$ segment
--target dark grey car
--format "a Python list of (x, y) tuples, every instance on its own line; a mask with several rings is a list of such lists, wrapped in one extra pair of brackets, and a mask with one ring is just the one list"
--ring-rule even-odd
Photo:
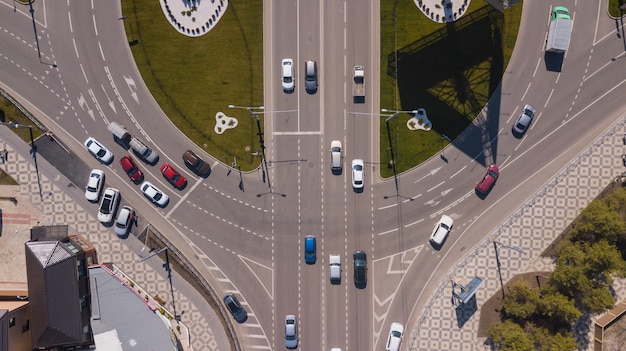
[(308, 94), (315, 94), (318, 88), (317, 71), (317, 65), (315, 61), (311, 60), (307, 60), (305, 63), (305, 88)]
[(223, 299), (225, 304), (227, 308), (233, 316), (234, 319), (239, 323), (244, 323), (247, 319), (247, 313), (241, 305), (235, 296), (235, 295), (228, 293)]
[(367, 279), (367, 267), (366, 254), (364, 251), (358, 250), (353, 253), (354, 263), (354, 281), (356, 288), (362, 289), (366, 287)]

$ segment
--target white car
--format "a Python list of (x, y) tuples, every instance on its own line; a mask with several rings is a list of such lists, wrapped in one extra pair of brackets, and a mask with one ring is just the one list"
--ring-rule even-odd
[(167, 204), (169, 200), (168, 196), (155, 186), (151, 182), (145, 181), (140, 187), (144, 195), (148, 198), (154, 203), (162, 207), (163, 207)]
[(118, 236), (122, 237), (127, 235), (134, 222), (136, 217), (135, 212), (133, 208), (129, 206), (123, 206), (118, 215), (115, 224), (114, 231)]
[(103, 171), (98, 169), (93, 169), (90, 173), (89, 177), (88, 182), (85, 188), (85, 196), (88, 201), (93, 202), (98, 202), (102, 189), (105, 180), (105, 176)]
[(93, 137), (88, 137), (84, 143), (85, 146), (92, 155), (102, 163), (107, 164), (111, 163), (113, 158), (113, 153), (106, 148)]
[(103, 197), (100, 206), (98, 214), (98, 220), (105, 224), (112, 222), (119, 206), (120, 200), (120, 194), (118, 189), (108, 187), (110, 188), (105, 189)]
[(281, 63), (282, 80), (282, 86), (285, 93), (291, 93), (294, 91), (295, 87), (294, 75), (293, 60), (289, 58), (284, 58)]
[(453, 226), (453, 219), (447, 215), (443, 215), (435, 227), (430, 237), (431, 242), (437, 245), (441, 245), (451, 230)]
[(400, 348), (400, 344), (402, 339), (403, 331), (403, 325), (394, 321), (391, 325), (389, 334), (386, 345), (386, 351), (398, 351)]
[(285, 318), (285, 344), (286, 348), (290, 349), (294, 349), (298, 347), (297, 326), (296, 317), (293, 315), (287, 315)]
[(352, 162), (352, 185), (354, 189), (362, 189), (364, 186), (364, 163), (362, 159), (353, 159)]

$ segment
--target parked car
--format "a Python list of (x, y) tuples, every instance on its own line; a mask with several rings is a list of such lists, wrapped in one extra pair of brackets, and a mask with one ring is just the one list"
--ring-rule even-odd
[(512, 129), (515, 136), (522, 136), (526, 131), (531, 123), (535, 113), (535, 108), (530, 105), (525, 105), (521, 113), (514, 124)]
[(177, 188), (183, 188), (187, 184), (187, 180), (175, 169), (167, 162), (162, 165), (160, 169), (163, 175), (171, 184)]
[(312, 94), (316, 93), (318, 88), (317, 71), (317, 63), (312, 60), (305, 60), (305, 88), (308, 94)]
[(244, 323), (247, 319), (247, 313), (245, 309), (241, 305), (235, 295), (231, 293), (225, 295), (223, 299), (225, 305), (235, 320), (239, 323)]
[(309, 235), (305, 237), (304, 244), (304, 258), (306, 263), (309, 264), (314, 264), (316, 261), (316, 240), (314, 236), (310, 235)]
[(188, 168), (190, 168), (193, 172), (202, 177), (208, 176), (211, 170), (210, 165), (204, 161), (196, 154), (192, 150), (187, 150), (183, 155), (183, 159)]
[(289, 58), (284, 58), (281, 63), (281, 69), (282, 75), (281, 79), (283, 91), (286, 93), (293, 93), (295, 89), (294, 75), (293, 60)]
[(364, 186), (364, 163), (362, 159), (353, 159), (352, 162), (352, 185), (354, 189), (362, 189)]
[(105, 181), (105, 176), (103, 171), (98, 169), (93, 169), (90, 173), (89, 178), (87, 184), (85, 188), (85, 196), (88, 201), (94, 202), (98, 202), (100, 197), (101, 192)]
[(331, 142), (330, 155), (330, 162), (331, 170), (333, 174), (341, 174), (343, 165), (343, 158), (342, 145), (339, 140), (335, 140)]
[(285, 318), (285, 344), (286, 348), (290, 349), (294, 349), (298, 347), (297, 327), (297, 323), (295, 315), (287, 315)]
[(144, 195), (154, 203), (161, 207), (166, 206), (169, 200), (168, 196), (155, 186), (148, 181), (144, 181), (140, 187)]
[(362, 289), (366, 287), (367, 279), (367, 263), (366, 254), (364, 251), (358, 250), (353, 253), (354, 265), (354, 283), (357, 289)]
[(84, 143), (85, 146), (92, 155), (98, 160), (102, 163), (107, 164), (111, 163), (113, 159), (113, 153), (106, 148), (93, 137), (88, 137)]
[(135, 212), (133, 208), (129, 206), (123, 206), (120, 210), (115, 222), (114, 231), (118, 236), (123, 237), (127, 235), (132, 227), (136, 217)]
[(499, 168), (495, 165), (490, 165), (487, 169), (486, 173), (484, 175), (475, 187), (475, 191), (476, 191), (478, 195), (485, 196), (491, 189), (495, 183), (499, 176)]
[(142, 173), (133, 160), (129, 155), (124, 155), (119, 162), (123, 169), (129, 177), (133, 182), (139, 182), (144, 178)]
[(394, 321), (391, 325), (386, 345), (386, 351), (397, 351), (400, 349), (400, 345), (402, 340), (403, 332), (403, 325)]
[(112, 188), (110, 187), (105, 189), (101, 203), (99, 209), (98, 216), (98, 220), (106, 224), (112, 222), (119, 206), (120, 200), (120, 194), (118, 189)]
[(435, 227), (430, 237), (431, 242), (437, 245), (441, 245), (451, 230), (453, 225), (453, 219), (446, 215), (442, 215), (439, 221)]

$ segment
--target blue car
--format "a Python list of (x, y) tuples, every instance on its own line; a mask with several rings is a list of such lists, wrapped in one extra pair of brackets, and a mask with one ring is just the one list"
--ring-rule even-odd
[(304, 246), (304, 258), (306, 263), (309, 264), (314, 264), (316, 260), (316, 240), (314, 236), (309, 235), (305, 237)]

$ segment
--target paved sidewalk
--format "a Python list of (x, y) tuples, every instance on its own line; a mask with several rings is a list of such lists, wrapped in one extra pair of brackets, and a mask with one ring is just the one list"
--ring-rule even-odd
[[(450, 275), (442, 279), (440, 286), (423, 311), (416, 328), (405, 335), (405, 347), (410, 350), (491, 350), (485, 343), (486, 338), (477, 337), (481, 308), (492, 295), (502, 293), (493, 240), (497, 241), (498, 255), (501, 265), (502, 281), (506, 284), (514, 275), (537, 271), (553, 271), (551, 259), (544, 259), (539, 256), (550, 244), (604, 188), (626, 169), (620, 156), (625, 153), (626, 147), (622, 139), (625, 120), (620, 120), (550, 182), (516, 212), (495, 232), (478, 245), (477, 249), (460, 262)], [(476, 294), (475, 305), (471, 301), (464, 305), (452, 302), (452, 279), (458, 283), (471, 280), (475, 275), (484, 280)], [(614, 287), (618, 302), (626, 297), (626, 280), (616, 281)], [(593, 326), (589, 326), (589, 350), (593, 349)], [(522, 253), (510, 247), (523, 249)], [(594, 316), (592, 323), (599, 317)]]
[[(75, 186), (57, 170), (38, 154), (39, 183), (33, 159), (29, 154), (30, 146), (17, 137), (6, 127), (0, 125), (0, 149), (7, 149), (9, 159), (4, 163), (0, 163), (1, 168), (19, 182), (21, 186), (9, 187), (0, 187), (0, 205), (3, 217), (2, 232), (0, 239), (0, 289), (27, 290), (24, 243), (29, 240), (30, 228), (39, 225), (68, 225), (70, 234), (79, 233), (95, 246), (100, 263), (111, 262), (117, 265), (146, 291), (153, 295), (159, 295), (166, 300), (166, 307), (171, 311), (172, 293), (161, 261), (158, 257), (138, 263), (138, 253), (143, 245), (131, 235), (129, 239), (121, 240), (114, 234), (112, 228), (106, 228), (96, 219), (97, 205), (85, 208), (75, 199), (84, 196), (84, 190)], [(230, 342), (218, 316), (201, 295), (174, 271), (172, 275), (177, 314), (181, 314), (181, 320), (189, 329), (192, 350), (230, 350)], [(12, 196), (16, 198), (17, 202), (11, 200)]]

